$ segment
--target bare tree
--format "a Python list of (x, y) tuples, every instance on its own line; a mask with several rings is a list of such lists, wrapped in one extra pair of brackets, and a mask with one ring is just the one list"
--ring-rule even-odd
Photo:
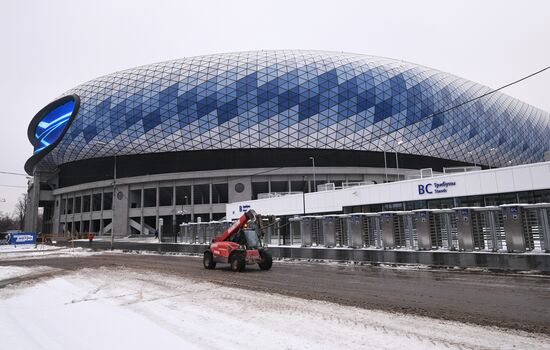
[(15, 207), (15, 216), (16, 220), (19, 225), (19, 229), (22, 230), (24, 229), (25, 220), (29, 198), (28, 193), (23, 193), (20, 197)]
[(0, 212), (0, 232), (5, 232), (9, 230), (13, 230), (18, 228), (18, 222), (8, 214), (7, 214)]

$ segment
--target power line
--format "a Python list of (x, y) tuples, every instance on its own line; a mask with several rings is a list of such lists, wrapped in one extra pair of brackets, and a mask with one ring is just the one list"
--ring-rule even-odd
[(27, 188), (27, 186), (10, 185), (8, 185), (0, 184), (0, 187), (4, 187), (19, 188)]
[[(471, 99), (449, 108), (445, 110), (433, 113), (427, 116), (420, 119), (419, 121), (432, 117), (436, 115), (445, 113), (460, 107), (492, 94), (497, 92), (503, 89), (525, 80), (536, 75), (541, 73), (549, 69), (550, 69), (550, 66), (547, 67), (528, 75), (521, 78), (510, 83), (504, 85), (494, 90), (485, 93), (477, 97)], [(397, 129), (396, 130), (402, 129), (404, 127)]]
[(0, 174), (14, 175), (21, 176), (29, 176), (28, 174), (18, 173), (12, 172), (0, 171)]

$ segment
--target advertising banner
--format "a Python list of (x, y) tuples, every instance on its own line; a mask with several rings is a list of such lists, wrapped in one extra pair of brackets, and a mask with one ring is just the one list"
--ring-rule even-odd
[(32, 232), (19, 232), (15, 233), (10, 233), (9, 236), (9, 244), (17, 245), (18, 244), (36, 244), (37, 234), (38, 233)]

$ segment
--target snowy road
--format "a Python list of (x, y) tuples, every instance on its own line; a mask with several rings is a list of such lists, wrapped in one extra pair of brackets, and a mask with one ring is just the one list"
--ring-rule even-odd
[(171, 275), (155, 273), (126, 268), (112, 268), (84, 269), (25, 282), (25, 275), (48, 272), (54, 268), (0, 268), (0, 280), (18, 275), (22, 281), (0, 290), (0, 337), (4, 349), (97, 349), (101, 348), (144, 349), (243, 349), (449, 349), (550, 349), (550, 338), (546, 336), (412, 316), (369, 310), (319, 301), (309, 301), (303, 299), (226, 287)]
[[(195, 257), (148, 254), (124, 254), (113, 252), (92, 253), (82, 249), (65, 249), (60, 251), (47, 251), (40, 253), (25, 252), (19, 259), (11, 253), (5, 260), (0, 252), (0, 265), (14, 265), (22, 267), (47, 266), (67, 272), (71, 272), (86, 268), (121, 267), (143, 271), (147, 273), (164, 273), (219, 285), (256, 291), (273, 293), (310, 300), (324, 301), (367, 309), (375, 309), (484, 325), (490, 325), (550, 335), (550, 315), (547, 311), (550, 300), (550, 276), (542, 276), (519, 274), (497, 274), (482, 272), (448, 271), (443, 270), (387, 268), (338, 264), (327, 264), (296, 262), (276, 262), (273, 269), (264, 273), (253, 267), (244, 273), (234, 274), (221, 265), (215, 270), (205, 270), (200, 259)], [(12, 283), (0, 281), (0, 286)], [(35, 254), (46, 254), (41, 257)]]

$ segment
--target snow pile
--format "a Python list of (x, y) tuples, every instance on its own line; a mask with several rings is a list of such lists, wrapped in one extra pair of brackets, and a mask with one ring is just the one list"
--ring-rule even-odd
[(51, 269), (47, 267), (29, 267), (7, 266), (0, 266), (0, 281), (17, 277), (39, 273), (42, 273)]
[(5, 253), (20, 253), (33, 251), (56, 250), (61, 249), (58, 247), (49, 245), (37, 244), (39, 245), (29, 244), (23, 244), (21, 245), (0, 245), (0, 254)]
[(38, 244), (40, 245), (19, 245), (15, 246), (11, 245), (4, 245), (0, 246), (0, 261), (34, 258), (39, 258), (47, 256), (76, 256), (96, 254), (91, 249), (83, 248), (62, 247)]
[(362, 309), (321, 302), (224, 287), (209, 283), (201, 283), (169, 275), (162, 275), (133, 270), (104, 268), (83, 270), (69, 275), (63, 275), (32, 286), (15, 285), (0, 290), (0, 338), (5, 349), (96, 349), (100, 348), (149, 349), (240, 349), (244, 348), (257, 349), (451, 349), (506, 348), (541, 349), (550, 347), (550, 339), (545, 336), (498, 329)]

